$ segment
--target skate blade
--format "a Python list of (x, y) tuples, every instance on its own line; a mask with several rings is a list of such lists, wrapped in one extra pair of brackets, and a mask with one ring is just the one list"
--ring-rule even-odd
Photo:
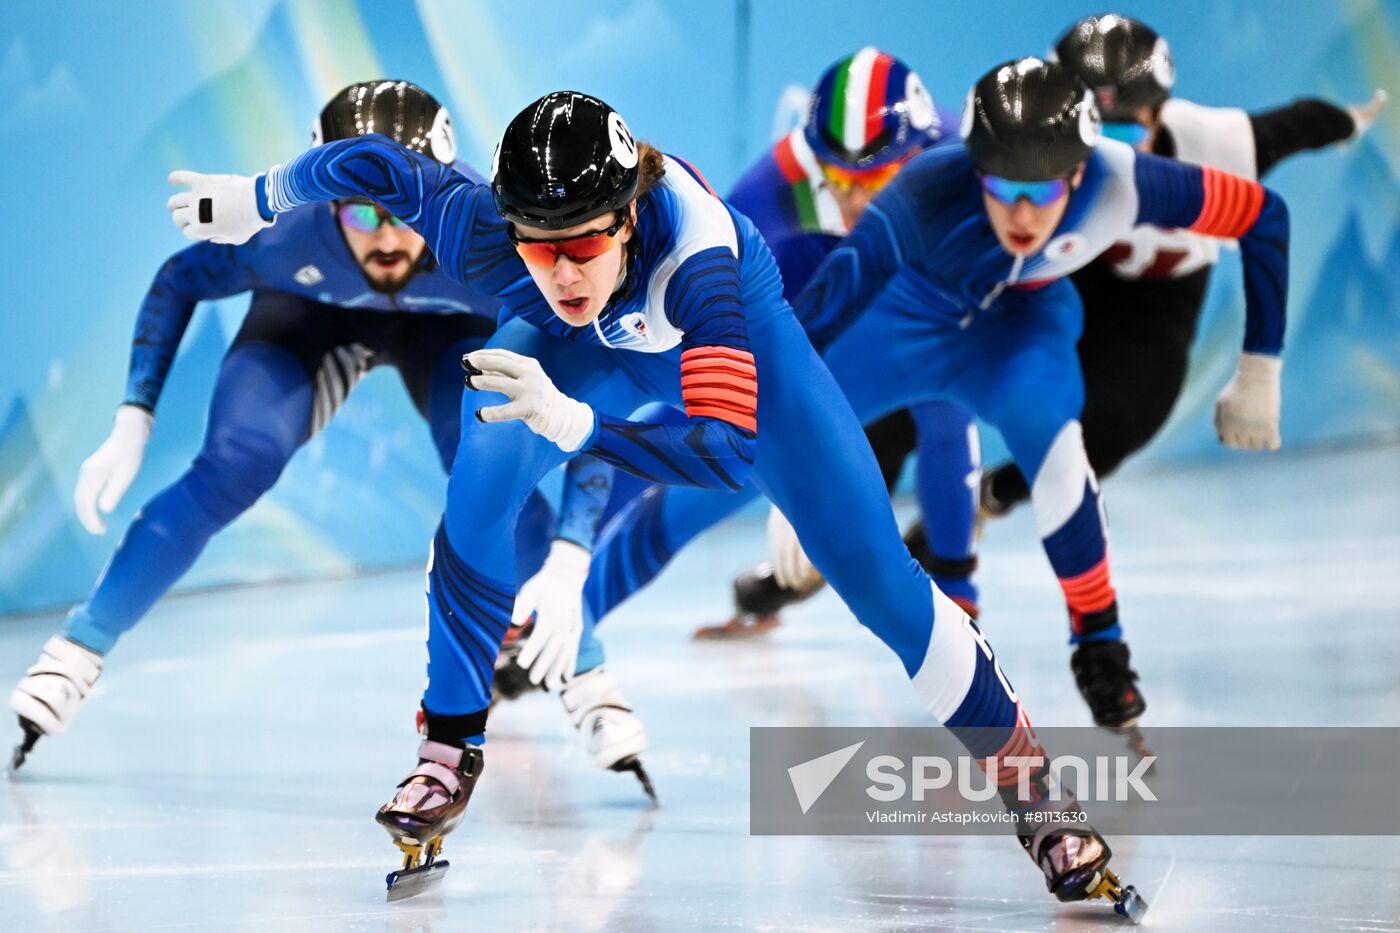
[(708, 640), (725, 641), (743, 640), (761, 636), (780, 625), (780, 619), (775, 615), (771, 616), (754, 617), (753, 621), (747, 621), (742, 617), (735, 617), (720, 625), (699, 627), (693, 634), (693, 640), (702, 641)]
[(386, 877), (387, 888), (386, 893), (386, 902), (392, 902), (419, 895), (435, 889), (439, 886), (450, 863), (445, 860), (439, 860), (413, 868), (397, 870), (389, 873)]
[(1110, 731), (1124, 738), (1127, 744), (1128, 749), (1143, 759), (1153, 755), (1140, 728), (1135, 721), (1130, 724), (1117, 727), (1110, 727)]
[(7, 777), (13, 778), (18, 770), (24, 763), (40, 737), (44, 734), (27, 721), (21, 718), (20, 723), (24, 733), (24, 738), (14, 749), (6, 770)]
[(613, 765), (610, 770), (620, 773), (629, 772), (634, 773), (654, 806), (659, 806), (659, 800), (654, 787), (648, 774), (641, 764), (639, 759), (634, 756), (630, 756)]
[(1123, 886), (1114, 872), (1105, 869), (1103, 879), (1089, 896), (1089, 901), (1103, 896), (1112, 902), (1115, 913), (1127, 919), (1134, 925), (1141, 925), (1149, 907), (1133, 885)]

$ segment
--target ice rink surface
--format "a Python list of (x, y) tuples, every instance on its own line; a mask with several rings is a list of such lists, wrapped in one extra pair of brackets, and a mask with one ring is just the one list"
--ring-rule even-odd
[[(414, 760), (413, 718), (423, 674), (421, 572), (169, 598), (114, 651), (96, 693), (68, 735), (41, 742), (17, 781), (0, 785), (0, 931), (682, 929), (1041, 931), (1123, 928), (1105, 905), (1059, 906), (1014, 841), (998, 838), (769, 838), (748, 836), (748, 726), (781, 724), (888, 725), (928, 721), (894, 658), (828, 593), (788, 614), (785, 624), (760, 642), (696, 645), (689, 631), (728, 612), (728, 576), (764, 553), (761, 518), (750, 515), (696, 543), (654, 586), (603, 627), (612, 670), (650, 729), (646, 761), (663, 803), (651, 811), (632, 777), (592, 771), (575, 745), (555, 698), (533, 694), (493, 716), (485, 772), (463, 826), (446, 841), (451, 868), (438, 895), (385, 904), (383, 879), (397, 852), (371, 817)], [(1229, 463), (1170, 472), (1129, 471), (1107, 483), (1117, 583), (1152, 725), (1400, 725), (1400, 446), (1307, 455), (1240, 456)], [(1400, 930), (1400, 838), (1162, 837), (1113, 841), (1117, 871), (1151, 900), (1150, 930)], [(988, 529), (982, 556), (984, 628), (1037, 725), (1088, 724), (1069, 673), (1062, 603), (1025, 509)], [(0, 622), (0, 684), (8, 691), (61, 620), (56, 616)]]

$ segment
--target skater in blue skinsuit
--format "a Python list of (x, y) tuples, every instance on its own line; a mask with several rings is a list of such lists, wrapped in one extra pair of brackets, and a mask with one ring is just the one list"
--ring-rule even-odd
[[(459, 824), (484, 762), (484, 732), (495, 653), (510, 622), (514, 600), (515, 528), (519, 512), (542, 474), (585, 452), (648, 480), (735, 491), (755, 480), (811, 544), (811, 558), (864, 624), (890, 647), (930, 709), (980, 759), (1035, 753), (1039, 749), (1016, 698), (974, 622), (930, 583), (901, 542), (874, 458), (857, 421), (784, 300), (776, 266), (753, 225), (726, 205), (684, 161), (635, 142), (621, 116), (595, 97), (559, 91), (532, 103), (506, 127), (489, 186), (478, 185), (385, 138), (372, 136), (321, 146), (257, 178), (176, 173), (171, 180), (191, 187), (170, 199), (174, 219), (190, 238), (243, 241), (283, 212), (311, 202), (375, 192), (386, 208), (416, 227), (450, 274), (502, 300), (502, 324), (485, 349), (468, 354), (461, 441), (429, 572), (429, 681), (423, 700), (427, 731), (418, 762), (377, 817), (408, 855), (390, 883), (434, 877), (441, 836)], [(1021, 841), (1057, 898), (1077, 901), (1100, 893), (1110, 851), (1084, 822), (1023, 821)], [(626, 417), (644, 403), (659, 401), (685, 413), (681, 424), (642, 423)], [(1047, 773), (1035, 775), (1028, 807), (1078, 807), (1045, 795)], [(994, 778), (1014, 799), (1017, 775), (998, 765)]]
[[(727, 201), (753, 222), (774, 254), (782, 276), (784, 297), (794, 301), (822, 260), (844, 239), (870, 202), (910, 160), (930, 146), (955, 139), (956, 113), (934, 105), (918, 75), (901, 60), (868, 46), (828, 67), (815, 86), (803, 124), (786, 135), (739, 180)], [(715, 497), (701, 490), (660, 486), (649, 489), (630, 520), (619, 519), (609, 546), (596, 552), (588, 580), (587, 606), (611, 605), (670, 561), (675, 549), (714, 522)], [(965, 515), (970, 524), (976, 506), (968, 476), (976, 471), (972, 419), (964, 407), (938, 399), (915, 406), (912, 413), (921, 441), (940, 454), (920, 460), (919, 491), (926, 512), (943, 516)], [(806, 572), (782, 586), (776, 577), (780, 569), (767, 562), (735, 580), (736, 616), (723, 625), (699, 629), (696, 637), (740, 637), (773, 627), (781, 604), (816, 593), (821, 575)], [(930, 544), (922, 533), (905, 541), (944, 593), (976, 618), (976, 595), (964, 566), (971, 556), (969, 536), (943, 535), (938, 527)], [(909, 416), (902, 413), (867, 427), (887, 487), (894, 485), (903, 462), (879, 458), (887, 433), (903, 434)], [(585, 616), (585, 639), (592, 639), (593, 617)], [(736, 500), (725, 508), (738, 508), (746, 500)]]
[[(1131, 728), (1145, 709), (1121, 627), (1096, 479), (1086, 459), (1078, 420), (1084, 390), (1074, 350), (1082, 322), (1078, 296), (1065, 278), (1141, 223), (1241, 241), (1248, 313), (1239, 370), (1216, 404), (1217, 430), (1231, 447), (1277, 447), (1278, 385), (1286, 294), (1288, 225), (1280, 197), (1248, 179), (1141, 153), (1113, 140), (1099, 141), (1097, 110), (1084, 86), (1060, 66), (1026, 58), (992, 71), (974, 88), (963, 115), (964, 146), (936, 146), (910, 163), (868, 208), (850, 236), (828, 255), (794, 307), (859, 417), (866, 422), (913, 403), (944, 397), (969, 408), (997, 427), (1032, 484), (1038, 532), (1064, 593), (1071, 620), (1072, 671), (1096, 723), (1110, 728)], [(585, 593), (590, 618), (600, 618), (661, 569), (651, 556), (670, 552), (742, 504), (744, 496), (693, 495), (682, 514), (633, 506), (603, 531)], [(775, 564), (796, 579), (815, 571), (801, 551), (812, 542), (776, 514), (770, 524)]]
[[(499, 302), (446, 276), (418, 234), (369, 199), (355, 198), (303, 207), (243, 246), (198, 243), (170, 257), (157, 274), (137, 316), (125, 402), (118, 409), (111, 437), (83, 464), (74, 500), (81, 522), (95, 535), (106, 531), (101, 513), (114, 510), (138, 471), (167, 372), (198, 302), (252, 291), (250, 309), (219, 370), (203, 446), (187, 473), (141, 508), (87, 600), (70, 612), (63, 635), (52, 637), (11, 698), (30, 746), (38, 735), (64, 732), (101, 671), (104, 657), (192, 565), (211, 537), (251, 506), (273, 485), (294, 452), (329, 422), (360, 378), (374, 366), (393, 365), (427, 424), (445, 470), (450, 467), (458, 444), (461, 388), (458, 361), (462, 353), (481, 347), (494, 330)], [(472, 180), (480, 176), (455, 158), (456, 146), (448, 113), (429, 93), (406, 81), (379, 81), (347, 86), (326, 105), (312, 129), (315, 144), (379, 129)], [(552, 513), (542, 499), (534, 499), (527, 522), (533, 544), (521, 552), (524, 573), (539, 565)], [(575, 525), (590, 511), (584, 495), (572, 499)]]

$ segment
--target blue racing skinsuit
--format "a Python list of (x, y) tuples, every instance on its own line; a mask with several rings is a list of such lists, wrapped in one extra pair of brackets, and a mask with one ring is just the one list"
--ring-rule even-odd
[[(429, 739), (476, 742), (482, 740), (494, 659), (509, 622), (514, 594), (514, 530), (520, 510), (541, 475), (584, 452), (650, 481), (697, 486), (728, 494), (754, 481), (788, 515), (815, 562), (860, 620), (895, 652), (931, 710), (981, 758), (1031, 741), (1019, 724), (1019, 706), (975, 624), (934, 587), (903, 547), (873, 455), (858, 422), (788, 307), (771, 254), (752, 224), (725, 204), (680, 160), (667, 157), (664, 181), (639, 198), (626, 282), (593, 324), (575, 329), (553, 313), (510, 243), (489, 191), (381, 137), (370, 136), (320, 146), (268, 174), (259, 184), (269, 211), (290, 210), (305, 202), (375, 192), (376, 201), (421, 231), (449, 274), (503, 300), (501, 327), (487, 344), (536, 358), (559, 391), (592, 406), (596, 425), (579, 450), (568, 454), (518, 421), (481, 424), (474, 411), (505, 399), (486, 391), (464, 397), (461, 439), (428, 579), (429, 677), (424, 702)], [(661, 402), (686, 414), (680, 423), (640, 423), (625, 417), (648, 402)]]
[[(1141, 223), (1239, 239), (1245, 268), (1247, 315), (1244, 350), (1276, 356), (1282, 348), (1286, 297), (1288, 218), (1282, 198), (1251, 180), (1134, 151), (1122, 143), (1103, 141), (1086, 162), (1084, 177), (1054, 235), (1036, 255), (1016, 258), (1001, 247), (987, 219), (980, 184), (962, 145), (937, 146), (913, 160), (871, 204), (849, 236), (830, 253), (795, 302), (796, 312), (861, 420), (867, 423), (900, 408), (931, 399), (951, 399), (999, 428), (1023, 473), (1033, 479), (1033, 502), (1042, 543), (1064, 592), (1076, 641), (1121, 638), (1116, 596), (1109, 577), (1107, 538), (1096, 481), (1084, 452), (1078, 416), (1083, 404), (1083, 385), (1075, 349), (1082, 323), (1082, 307), (1068, 276)], [(655, 555), (671, 552), (736, 508), (744, 497), (692, 494), (680, 512), (640, 506), (621, 515), (600, 536), (586, 593), (591, 614), (598, 619), (660, 571)], [(804, 547), (818, 543), (798, 530)]]
[[(126, 402), (154, 411), (176, 350), (198, 302), (253, 291), (249, 311), (221, 366), (211, 402), (205, 442), (187, 472), (141, 508), (87, 601), (69, 613), (66, 636), (100, 653), (106, 653), (192, 565), (210, 538), (271, 488), (296, 449), (326, 425), (359, 379), (374, 365), (395, 365), (417, 409), (427, 421), (444, 467), (449, 469), (458, 444), (462, 353), (481, 347), (494, 329), (499, 302), (448, 277), (425, 250), (416, 272), (399, 291), (388, 293), (372, 289), (342, 236), (331, 205), (320, 204), (294, 211), (241, 247), (200, 242), (172, 256), (159, 270), (140, 308), (134, 334)], [(543, 557), (551, 511), (542, 499), (531, 503), (531, 546), (522, 549), (522, 568), (536, 568)], [(459, 162), (456, 169), (473, 180), (477, 175)], [(586, 512), (582, 496), (572, 508)]]
[[(850, 232), (800, 126), (783, 138), (742, 177), (726, 200), (754, 223), (772, 252), (782, 275), (784, 297), (794, 301), (824, 259)], [(716, 522), (717, 498), (704, 491), (680, 487), (653, 487), (631, 510), (633, 514), (614, 519), (595, 549), (585, 599), (585, 627), (579, 672), (602, 660), (594, 634), (595, 610), (613, 605), (665, 567), (679, 547)], [(975, 482), (979, 462), (975, 429), (969, 411), (954, 402), (938, 400), (917, 404), (912, 410), (921, 448), (936, 452), (919, 459), (918, 488), (922, 512), (943, 519), (928, 526), (929, 547), (939, 565), (964, 566), (972, 563), (973, 546), (970, 531), (976, 511)], [(965, 607), (976, 604), (976, 590), (968, 572), (934, 573), (938, 587)], [(956, 126), (956, 114), (941, 109), (925, 146), (949, 141), (936, 128)], [(739, 508), (751, 499), (747, 495), (724, 504), (724, 515)]]

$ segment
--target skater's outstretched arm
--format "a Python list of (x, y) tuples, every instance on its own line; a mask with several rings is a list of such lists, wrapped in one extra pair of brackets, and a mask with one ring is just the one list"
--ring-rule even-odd
[(848, 236), (822, 262), (792, 305), (818, 354), (856, 321), (904, 263), (926, 251), (926, 243), (937, 237), (946, 193), (954, 191), (964, 175), (947, 169), (961, 149), (938, 147), (914, 159), (868, 206)]
[(198, 302), (228, 297), (250, 289), (254, 283), (248, 258), (251, 248), (204, 242), (193, 245), (171, 256), (158, 271), (140, 306), (133, 335), (125, 402), (154, 412), (171, 364)]
[(189, 186), (191, 190), (178, 193), (167, 202), (172, 216), (187, 238), (240, 244), (279, 215), (306, 203), (352, 197), (370, 198), (420, 233), (448, 276), (478, 291), (508, 300), (534, 291), (506, 234), (505, 222), (496, 210), (489, 186), (474, 182), (451, 167), (402, 146), (387, 137), (373, 134), (321, 144), (255, 178), (179, 171), (169, 176), (172, 184)]
[(1239, 240), (1245, 273), (1246, 309), (1244, 352), (1277, 356), (1282, 350), (1285, 322), (1288, 269), (1289, 221), (1286, 204), (1276, 192), (1256, 182), (1215, 169), (1139, 153), (1134, 167), (1139, 200), (1137, 222), (1168, 228), (1184, 228), (1201, 235)]
[(529, 284), (506, 234), (506, 222), (500, 217), (488, 185), (477, 183), (433, 158), (407, 148), (382, 135), (372, 134), (315, 146), (284, 165), (271, 168), (259, 188), (259, 208), (264, 217), (287, 210), (304, 203), (348, 197), (368, 197), (418, 231), (445, 271), (458, 281), (503, 299)]
[(1286, 205), (1279, 195), (1256, 182), (1210, 168), (1137, 153), (1134, 173), (1140, 204), (1136, 222), (1171, 228), (1185, 228), (1204, 235), (1239, 240), (1244, 268), (1246, 300), (1246, 320), (1243, 348), (1235, 375), (1218, 398), (1215, 413), (1215, 427), (1222, 442), (1235, 448), (1276, 450), (1280, 447), (1281, 363), (1287, 296), (1289, 221)]
[(73, 499), (75, 511), (82, 525), (92, 534), (106, 533), (104, 514), (115, 510), (139, 471), (154, 422), (154, 411), (173, 359), (199, 300), (222, 298), (247, 290), (254, 282), (248, 255), (253, 248), (201, 243), (170, 256), (158, 272), (138, 312), (131, 350), (126, 395), (116, 414), (111, 434), (81, 465)]
[(1254, 138), (1257, 173), (1261, 178), (1281, 160), (1302, 151), (1318, 149), (1344, 141), (1365, 131), (1386, 101), (1386, 94), (1378, 91), (1371, 101), (1361, 106), (1345, 107), (1317, 98), (1298, 98), (1286, 105), (1247, 115)]

